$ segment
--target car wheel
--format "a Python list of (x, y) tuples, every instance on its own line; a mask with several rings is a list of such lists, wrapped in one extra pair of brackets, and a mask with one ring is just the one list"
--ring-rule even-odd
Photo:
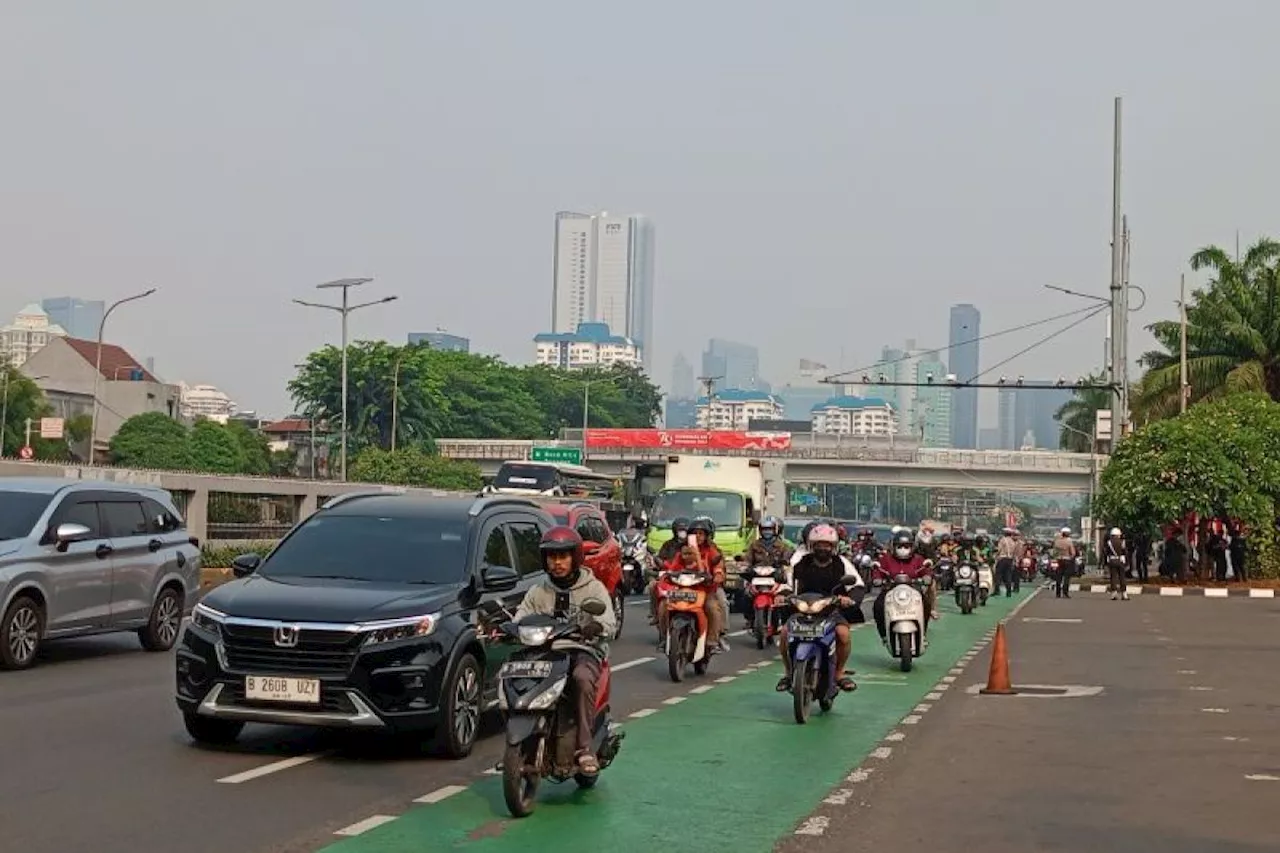
[(245, 724), (240, 721), (219, 719), (202, 716), (194, 712), (183, 712), (183, 719), (186, 730), (192, 739), (199, 744), (224, 746), (232, 743), (237, 739)]
[(482, 698), (483, 672), (474, 654), (466, 653), (461, 656), (446, 679), (441, 693), (443, 706), (440, 724), (436, 734), (435, 749), (449, 759), (459, 759), (467, 757), (471, 752), (478, 736), (482, 713)]
[(183, 604), (183, 596), (173, 586), (162, 589), (153, 606), (147, 625), (137, 632), (142, 645), (147, 651), (164, 652), (173, 648), (181, 631)]
[(44, 626), (44, 611), (37, 601), (29, 596), (21, 595), (12, 602), (0, 622), (0, 668), (10, 670), (26, 669), (34, 664), (40, 647)]

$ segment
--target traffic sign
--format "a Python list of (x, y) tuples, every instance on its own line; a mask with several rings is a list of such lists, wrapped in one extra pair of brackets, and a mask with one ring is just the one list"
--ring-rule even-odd
[(26, 461), (31, 461), (34, 457), (34, 449), (30, 446), (23, 446), (19, 451), (19, 459)]
[(39, 425), (41, 438), (52, 440), (61, 440), (64, 436), (64, 419), (53, 417), (45, 417), (40, 419)]
[(581, 449), (573, 447), (547, 446), (534, 446), (531, 451), (531, 461), (555, 463), (582, 464), (582, 453)]

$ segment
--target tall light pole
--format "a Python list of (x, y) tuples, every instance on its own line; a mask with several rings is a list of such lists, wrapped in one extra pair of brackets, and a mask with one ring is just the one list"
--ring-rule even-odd
[(1124, 426), (1127, 419), (1124, 387), (1127, 355), (1125, 332), (1127, 325), (1127, 301), (1124, 297), (1124, 267), (1125, 241), (1121, 197), (1121, 154), (1122, 98), (1116, 97), (1114, 101), (1113, 136), (1113, 181), (1110, 296), (1111, 310), (1110, 327), (1111, 331), (1110, 374), (1109, 379), (1113, 386), (1111, 401), (1113, 448), (1124, 435)]
[(93, 393), (93, 403), (88, 458), (88, 464), (93, 466), (95, 459), (97, 428), (100, 407), (99, 390), (102, 374), (101, 368), (104, 331), (107, 320), (115, 309), (123, 304), (145, 298), (155, 293), (157, 288), (152, 288), (144, 292), (118, 300), (110, 305), (104, 313), (99, 325), (97, 338)]
[(390, 450), (394, 453), (396, 449), (397, 437), (398, 415), (398, 401), (399, 375), (405, 352), (401, 351), (394, 364), (393, 377), (393, 407), (390, 440)]
[(315, 303), (298, 299), (291, 300), (303, 306), (324, 309), (338, 312), (341, 316), (341, 435), (340, 458), (340, 479), (345, 482), (347, 478), (348, 416), (348, 315), (359, 309), (396, 300), (398, 297), (394, 295), (354, 305), (349, 304), (349, 289), (371, 282), (373, 278), (347, 278), (316, 285), (317, 289), (342, 289), (342, 300), (340, 306)]

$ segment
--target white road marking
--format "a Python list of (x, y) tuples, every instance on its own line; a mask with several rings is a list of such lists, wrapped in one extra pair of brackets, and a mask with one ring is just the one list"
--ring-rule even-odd
[(736, 680), (737, 676), (725, 676), (715, 679), (715, 683), (720, 684), (725, 684), (730, 683)]
[(616, 665), (611, 665), (611, 672), (614, 673), (657, 660), (651, 656), (637, 659)]
[(853, 793), (853, 789), (838, 789), (822, 800), (825, 804), (842, 806), (847, 804)]
[(704, 694), (713, 689), (715, 685), (702, 685), (689, 690), (691, 694), (699, 695)]
[(948, 675), (954, 679), (954, 677), (963, 674), (964, 669), (961, 667), (957, 667), (949, 670)]
[(905, 725), (913, 725), (918, 724), (922, 716), (913, 714), (904, 717), (901, 722)]
[(322, 757), (327, 753), (314, 754), (291, 757), (226, 777), (218, 779), (217, 783), (230, 784), (237, 784), (252, 780), (257, 778), (312, 762)]
[(1084, 619), (1076, 618), (1059, 618), (1037, 617), (1023, 617), (1021, 622), (1028, 623), (1048, 623), (1071, 624), (1081, 624)]
[(1201, 708), (1202, 712), (1207, 713), (1211, 713), (1224, 714), (1229, 713), (1229, 710), (1224, 708)]
[(891, 757), (893, 751), (892, 747), (879, 747), (871, 751), (870, 757), (881, 760), (886, 760)]
[(374, 815), (363, 820), (336, 831), (335, 835), (348, 837), (357, 836), (367, 831), (395, 820), (395, 817), (386, 815)]
[(466, 786), (453, 785), (449, 785), (436, 790), (414, 800), (414, 802), (424, 804), (430, 804), (437, 803), (454, 795), (467, 790)]
[(933, 691), (940, 694), (950, 689), (950, 683), (946, 682), (941, 682), (933, 687)]
[(730, 632), (725, 636), (734, 637), (743, 636), (749, 633), (749, 629), (742, 629), (734, 632)]
[(1188, 690), (1202, 692), (1207, 692), (1215, 690), (1210, 686), (1191, 686)]
[(1245, 779), (1251, 781), (1280, 781), (1280, 776), (1268, 774), (1251, 774), (1245, 776)]
[(687, 700), (687, 696), (677, 696), (663, 700), (663, 704), (668, 705), (676, 705), (681, 703)]
[(936, 701), (942, 698), (942, 692), (930, 692), (925, 695), (924, 698), (931, 701)]
[(1228, 736), (1224, 736), (1222, 739), (1226, 741), (1233, 742), (1246, 742), (1250, 739), (1246, 737)]
[(1276, 589), (1249, 589), (1249, 598), (1275, 598)]
[(950, 675), (945, 676), (940, 679), (941, 683), (948, 684), (952, 684), (956, 679), (956, 675)]
[(874, 768), (860, 768), (853, 771), (850, 775), (846, 777), (846, 781), (852, 783), (858, 783), (866, 781), (874, 771)]
[(653, 708), (648, 708), (636, 711), (629, 714), (629, 718), (636, 719), (643, 718), (651, 715), (657, 713), (659, 709)]
[(887, 735), (884, 739), (887, 742), (899, 742), (905, 739), (906, 737), (905, 733), (896, 731)]
[(794, 834), (799, 835), (816, 836), (820, 836), (824, 834), (830, 822), (829, 818), (822, 816), (815, 816), (809, 818), (799, 827), (795, 830)]
[(738, 671), (737, 674), (738, 676), (751, 674), (756, 670), (753, 668), (745, 668)]
[(1160, 596), (1180, 597), (1183, 596), (1184, 592), (1183, 588), (1179, 587), (1160, 587), (1159, 592)]
[(1224, 598), (1229, 597), (1229, 593), (1228, 589), (1222, 588), (1206, 588), (1203, 593), (1204, 597), (1211, 597)]
[(1170, 641), (1170, 638), (1166, 636), (1158, 636), (1155, 638), (1159, 641), (1166, 642)]
[(484, 775), (488, 775), (493, 776), (502, 775), (503, 771), (502, 769), (496, 767), (492, 767), (484, 770)]
[(1176, 674), (1183, 675), (1196, 675), (1198, 671), (1194, 670), (1178, 670)]
[(916, 706), (913, 710), (917, 713), (923, 714), (929, 711), (933, 706), (929, 704), (923, 703)]
[(1104, 593), (1109, 591), (1107, 585), (1103, 584), (1094, 584), (1090, 586), (1090, 593)]

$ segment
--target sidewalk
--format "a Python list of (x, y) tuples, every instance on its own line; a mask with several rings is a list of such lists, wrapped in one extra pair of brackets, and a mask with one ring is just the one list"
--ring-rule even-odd
[(1280, 804), (1280, 731), (1275, 724), (1280, 692), (1280, 603), (1232, 599), (1218, 603), (1147, 596), (1120, 603), (1098, 595), (1059, 600), (1042, 592), (1006, 625), (1014, 684), (1102, 686), (1101, 694), (1076, 698), (982, 697), (967, 692), (985, 679), (989, 651), (977, 658), (916, 726), (900, 726), (869, 759), (832, 790), (825, 802), (775, 849), (784, 853), (841, 853), (854, 848), (912, 853), (972, 850), (994, 853), (1049, 851), (1092, 853), (1260, 853), (1277, 850), (1277, 808)]

